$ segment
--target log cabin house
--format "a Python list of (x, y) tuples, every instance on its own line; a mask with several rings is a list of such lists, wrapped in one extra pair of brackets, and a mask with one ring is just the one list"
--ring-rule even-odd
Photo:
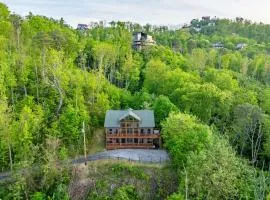
[(137, 32), (133, 33), (133, 43), (132, 45), (135, 50), (140, 50), (144, 48), (145, 47), (155, 45), (156, 43), (152, 36), (143, 32)]
[(155, 130), (154, 127), (155, 127), (154, 114), (153, 110), (135, 110), (129, 109), (127, 110), (109, 110), (106, 112), (105, 123), (104, 123), (106, 138), (106, 150), (117, 149), (134, 148), (147, 149), (160, 148), (160, 135), (159, 130)]

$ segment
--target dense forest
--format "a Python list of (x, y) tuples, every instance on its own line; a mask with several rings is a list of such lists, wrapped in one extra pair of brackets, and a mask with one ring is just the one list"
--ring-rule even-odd
[[(66, 160), (83, 154), (83, 147), (82, 123), (86, 124), (87, 141), (93, 140), (93, 131), (103, 126), (106, 109), (154, 109), (156, 124), (161, 130), (163, 146), (170, 153), (171, 165), (161, 170), (167, 170), (164, 176), (172, 172), (177, 179), (177, 187), (171, 191), (161, 187), (155, 199), (179, 200), (186, 199), (270, 199), (270, 29), (270, 25), (260, 24), (239, 18), (234, 20), (219, 19), (209, 22), (202, 20), (192, 20), (191, 25), (177, 30), (171, 30), (164, 26), (141, 25), (129, 22), (111, 22), (109, 27), (101, 23), (88, 30), (75, 30), (63, 21), (31, 14), (23, 17), (10, 12), (6, 5), (0, 3), (0, 172), (12, 171), (13, 176), (12, 180), (0, 185), (0, 199), (70, 199), (69, 186), (73, 179), (71, 168), (60, 165)], [(110, 193), (100, 194), (91, 192), (84, 199), (148, 199), (140, 195), (140, 190), (132, 185), (122, 185)], [(139, 51), (132, 50), (132, 34), (136, 31), (143, 31), (153, 36), (157, 44)], [(146, 177), (141, 169), (127, 167), (127, 174), (142, 174), (139, 179)], [(114, 166), (112, 170), (121, 171), (123, 166)], [(212, 47), (218, 42), (225, 47), (219, 48)], [(245, 44), (244, 48), (238, 49), (237, 44)]]

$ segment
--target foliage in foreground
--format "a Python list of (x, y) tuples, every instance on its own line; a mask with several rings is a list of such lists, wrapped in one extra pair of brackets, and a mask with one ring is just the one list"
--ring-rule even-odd
[[(269, 190), (269, 173), (260, 174), (254, 169), (244, 160), (238, 157), (230, 146), (227, 140), (218, 135), (215, 129), (212, 129), (206, 125), (202, 124), (196, 117), (185, 114), (174, 113), (176, 114), (171, 114), (163, 124), (163, 136), (165, 144), (171, 156), (180, 181), (179, 192), (180, 194), (192, 199), (264, 199), (264, 194), (265, 190)], [(173, 199), (174, 194), (171, 198)]]

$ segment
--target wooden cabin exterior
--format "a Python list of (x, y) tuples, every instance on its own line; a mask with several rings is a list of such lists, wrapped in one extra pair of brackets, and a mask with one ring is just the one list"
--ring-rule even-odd
[(135, 110), (129, 109), (127, 110), (111, 110), (107, 111), (104, 125), (105, 127), (106, 141), (106, 149), (110, 150), (113, 149), (135, 148), (144, 149), (151, 149), (160, 147), (160, 135), (159, 131), (154, 129), (155, 125), (154, 118), (154, 114), (152, 110)]
[(156, 43), (152, 36), (143, 32), (136, 32), (134, 33), (133, 34), (133, 45), (132, 43), (133, 48), (137, 50), (141, 50), (141, 49), (146, 47), (147, 46), (151, 46), (156, 44)]

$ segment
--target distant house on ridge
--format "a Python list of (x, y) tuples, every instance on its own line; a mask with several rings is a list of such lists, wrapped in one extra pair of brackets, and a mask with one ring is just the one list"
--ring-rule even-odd
[(211, 17), (210, 19), (210, 16), (203, 16), (202, 19), (204, 21), (210, 21)]
[(248, 45), (244, 43), (240, 43), (236, 45), (236, 49), (239, 50), (243, 49)]
[(224, 47), (223, 43), (219, 42), (212, 44), (212, 47), (215, 48), (224, 48)]
[(90, 27), (86, 24), (78, 24), (77, 26), (77, 30), (88, 30), (89, 28)]
[(132, 43), (133, 48), (137, 50), (141, 50), (143, 48), (147, 46), (155, 45), (156, 43), (154, 39), (153, 40), (152, 36), (143, 32), (134, 32), (133, 35), (133, 45)]

